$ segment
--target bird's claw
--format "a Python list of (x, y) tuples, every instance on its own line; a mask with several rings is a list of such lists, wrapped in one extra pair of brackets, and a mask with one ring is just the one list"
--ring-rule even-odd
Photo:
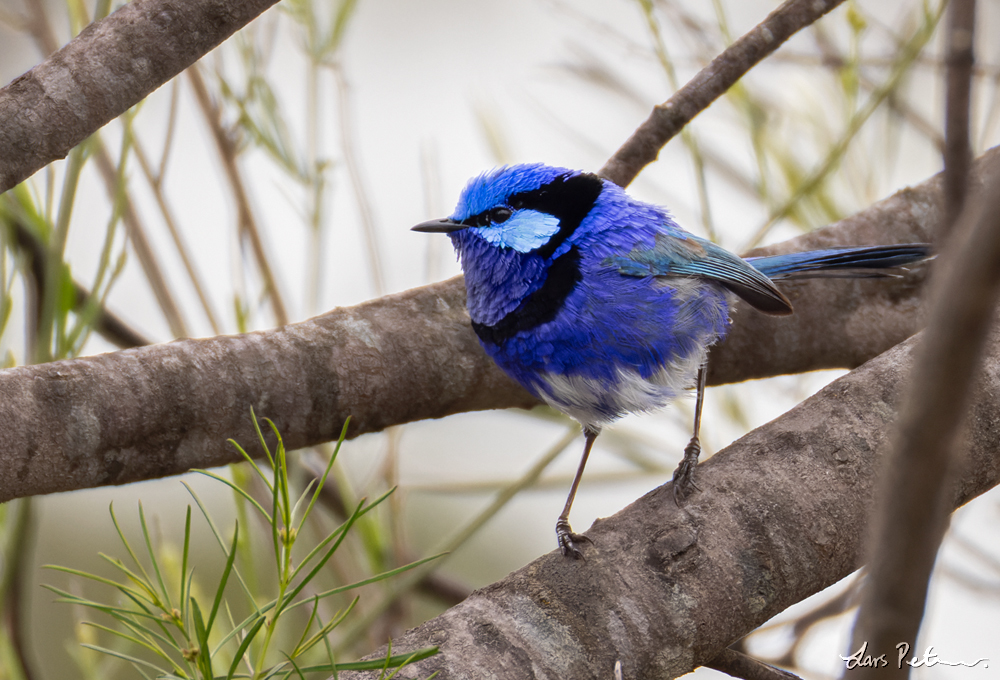
[(683, 499), (699, 488), (694, 482), (694, 475), (701, 449), (699, 441), (695, 436), (685, 448), (683, 458), (678, 465), (673, 475), (673, 493), (675, 504), (679, 507)]
[(582, 534), (578, 534), (574, 533), (567, 519), (559, 518), (556, 524), (556, 531), (558, 543), (563, 556), (578, 559), (585, 559), (582, 552), (577, 544), (584, 542), (593, 543), (590, 538)]

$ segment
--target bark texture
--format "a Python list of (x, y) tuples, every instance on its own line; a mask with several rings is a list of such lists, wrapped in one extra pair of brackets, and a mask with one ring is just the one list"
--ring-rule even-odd
[[(904, 390), (917, 336), (895, 347), (832, 384), (785, 415), (745, 436), (698, 467), (698, 491), (678, 509), (669, 484), (654, 490), (612, 517), (597, 520), (587, 533), (594, 543), (584, 545), (586, 561), (565, 559), (556, 550), (469, 597), (466, 601), (392, 641), (394, 654), (438, 644), (442, 653), (403, 670), (397, 678), (425, 678), (435, 671), (439, 680), (464, 678), (605, 680), (620, 659), (625, 679), (677, 677), (711, 661), (723, 649), (782, 610), (853, 572), (865, 557), (867, 522), (874, 504), (881, 461), (889, 450), (895, 410)], [(949, 506), (955, 508), (1000, 482), (1000, 335), (994, 331), (966, 435), (969, 465), (949, 495)], [(342, 680), (378, 677), (373, 673), (340, 673)]]
[(134, 0), (102, 20), (87, 26), (77, 37), (53, 55), (0, 90), (0, 193), (8, 190), (54, 160), (64, 158), (69, 150), (172, 78), (275, 3), (276, 0)]

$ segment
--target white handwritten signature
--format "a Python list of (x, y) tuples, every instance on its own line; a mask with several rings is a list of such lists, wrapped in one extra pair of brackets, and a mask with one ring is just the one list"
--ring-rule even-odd
[[(973, 662), (943, 660), (935, 652), (933, 646), (929, 646), (921, 657), (906, 658), (909, 653), (910, 645), (905, 642), (900, 642), (895, 647), (898, 654), (896, 667), (901, 668), (904, 663), (914, 668), (921, 667), (932, 667), (937, 665), (952, 666), (976, 667), (983, 663), (983, 668), (989, 668), (989, 658), (980, 658)], [(889, 665), (886, 654), (872, 655), (867, 652), (869, 642), (865, 641), (857, 651), (849, 656), (839, 656), (845, 663), (848, 670), (859, 667), (884, 667)]]

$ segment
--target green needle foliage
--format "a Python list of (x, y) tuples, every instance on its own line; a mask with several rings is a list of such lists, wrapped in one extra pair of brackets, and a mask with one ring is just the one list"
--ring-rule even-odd
[[(338, 662), (328, 637), (350, 614), (358, 598), (324, 622), (320, 604), (328, 598), (385, 579), (434, 559), (429, 558), (350, 584), (317, 592), (315, 582), (357, 521), (391, 495), (391, 490), (373, 501), (361, 500), (343, 523), (312, 547), (297, 546), (346, 435), (347, 422), (321, 479), (309, 485), (296, 497), (290, 484), (288, 461), (280, 433), (271, 421), (267, 421), (277, 443), (273, 454), (255, 416), (253, 422), (268, 466), (260, 467), (238, 443), (233, 442), (263, 485), (268, 502), (262, 502), (249, 491), (249, 484), (237, 484), (211, 471), (198, 471), (232, 488), (246, 502), (270, 534), (268, 542), (275, 570), (274, 595), (268, 599), (253, 591), (243, 573), (248, 568), (259, 576), (262, 571), (247, 562), (246, 551), (239, 551), (241, 524), (236, 520), (229, 538), (220, 530), (193, 489), (187, 487), (225, 557), (225, 564), (213, 591), (205, 595), (195, 582), (191, 559), (192, 507), (187, 506), (179, 573), (174, 578), (154, 542), (140, 502), (141, 547), (137, 550), (124, 532), (112, 507), (109, 512), (128, 560), (101, 555), (119, 575), (110, 579), (66, 566), (49, 567), (114, 589), (117, 602), (100, 602), (47, 585), (64, 602), (102, 612), (116, 624), (85, 623), (120, 642), (115, 648), (85, 642), (83, 646), (130, 663), (142, 677), (213, 680), (223, 678), (281, 679), (319, 673), (328, 676), (342, 670), (382, 670), (382, 677), (391, 678), (395, 669), (438, 652), (435, 647), (404, 654), (387, 653), (384, 658), (368, 661)], [(279, 650), (278, 640), (294, 641)], [(233, 612), (248, 611), (239, 619)]]

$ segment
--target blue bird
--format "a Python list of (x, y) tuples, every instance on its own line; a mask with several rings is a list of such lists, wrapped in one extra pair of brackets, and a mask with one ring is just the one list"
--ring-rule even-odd
[(564, 508), (555, 526), (561, 553), (580, 559), (583, 536), (572, 532), (568, 517), (591, 448), (602, 427), (629, 413), (656, 411), (694, 385), (698, 387), (694, 434), (673, 477), (675, 501), (695, 488), (692, 477), (700, 452), (699, 433), (707, 349), (726, 335), (731, 307), (738, 297), (765, 314), (792, 314), (792, 305), (772, 280), (824, 276), (867, 277), (930, 257), (930, 246), (922, 244), (844, 248), (744, 259), (681, 228), (666, 209), (631, 198), (622, 188), (593, 174), (534, 163), (500, 167), (470, 180), (450, 217), (413, 226), (413, 231), (449, 233), (464, 270), (471, 324), (487, 354), (509, 375), (532, 394), (581, 423), (585, 436), (584, 452)]

